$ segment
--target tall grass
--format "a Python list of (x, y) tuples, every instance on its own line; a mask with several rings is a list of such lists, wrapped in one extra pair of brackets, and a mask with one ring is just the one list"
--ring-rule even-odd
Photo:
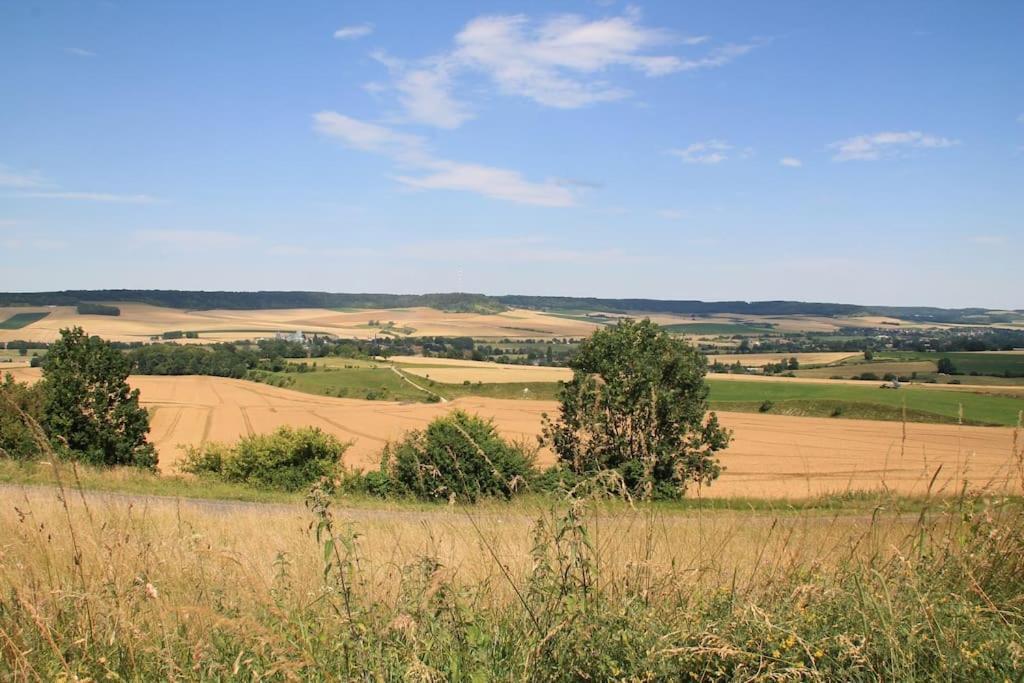
[(230, 505), (86, 493), (71, 485), (75, 472), (65, 469), (61, 489), (27, 489), (4, 500), (0, 517), (0, 678), (15, 680), (94, 679), (149, 679), (682, 680), (1017, 680), (1024, 667), (1024, 513), (1018, 499), (966, 497), (933, 501), (911, 513), (880, 508), (864, 513), (668, 510), (647, 505), (623, 506), (577, 492), (562, 501), (429, 509), (342, 509), (320, 490), (312, 492), (305, 505)]

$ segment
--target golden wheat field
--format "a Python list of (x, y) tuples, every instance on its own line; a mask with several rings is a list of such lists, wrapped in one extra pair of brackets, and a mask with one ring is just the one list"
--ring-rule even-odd
[[(721, 458), (727, 472), (699, 494), (709, 497), (801, 498), (836, 492), (884, 488), (906, 494), (923, 494), (935, 475), (934, 490), (957, 491), (964, 483), (1021, 486), (1014, 456), (1014, 429), (768, 415), (752, 413), (719, 413), (721, 421), (735, 432), (733, 443)], [(541, 413), (556, 414), (557, 402), (466, 397), (445, 404), (399, 403), (316, 396), (242, 380), (200, 376), (133, 376), (130, 383), (140, 390), (142, 403), (152, 411), (151, 438), (159, 450), (161, 470), (174, 472), (181, 455), (180, 445), (194, 445), (209, 441), (233, 441), (246, 434), (268, 432), (282, 425), (317, 427), (353, 444), (344, 459), (350, 466), (375, 469), (382, 446), (409, 430), (424, 427), (435, 417), (455, 408), (492, 418), (505, 437), (534, 443), (541, 429)], [(25, 368), (13, 373), (18, 380), (38, 378), (38, 370)], [(540, 452), (541, 465), (553, 462), (552, 453)]]
[[(451, 313), (425, 307), (402, 309), (369, 309), (353, 311), (338, 311), (326, 309), (215, 310), (190, 311), (135, 303), (109, 302), (121, 310), (120, 316), (79, 315), (75, 307), (65, 306), (25, 308), (0, 308), (0, 321), (17, 313), (48, 312), (46, 317), (23, 328), (12, 330), (0, 330), (0, 342), (17, 339), (50, 342), (58, 338), (60, 329), (79, 325), (89, 333), (114, 341), (144, 341), (168, 331), (195, 331), (199, 333), (198, 343), (241, 340), (273, 335), (277, 331), (303, 331), (307, 333), (326, 333), (348, 338), (370, 339), (381, 334), (428, 336), (470, 336), (478, 338), (538, 338), (587, 336), (601, 324), (548, 315), (537, 311), (515, 309), (496, 314)], [(390, 329), (381, 328), (390, 323), (395, 323)], [(369, 326), (371, 320), (382, 325)]]

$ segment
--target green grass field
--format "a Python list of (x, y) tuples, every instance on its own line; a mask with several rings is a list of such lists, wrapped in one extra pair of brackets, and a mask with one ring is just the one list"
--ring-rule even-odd
[(882, 378), (887, 373), (909, 377), (915, 372), (923, 378), (933, 376), (936, 372), (936, 365), (934, 361), (861, 361), (855, 362), (847, 362), (841, 364), (801, 369), (794, 372), (795, 376), (802, 377), (823, 378), (840, 377), (845, 379), (854, 378), (862, 373), (871, 372)]
[(663, 325), (662, 329), (672, 333), (696, 335), (752, 335), (769, 333), (773, 331), (770, 327), (761, 327), (740, 323), (726, 323), (694, 322), (668, 325)]
[(407, 383), (389, 367), (363, 367), (339, 368), (301, 373), (267, 372), (258, 374), (268, 383), (311, 394), (348, 398), (401, 401), (426, 401), (430, 395)]
[(949, 358), (960, 373), (967, 374), (974, 372), (986, 375), (1002, 375), (1006, 372), (1018, 375), (1024, 375), (1024, 353), (1001, 353), (967, 352), (938, 353), (932, 352), (884, 352), (876, 355), (877, 359), (913, 360), (918, 361), (925, 360), (936, 362), (941, 358)]
[(758, 410), (762, 402), (771, 400), (775, 405), (773, 412), (785, 412), (788, 404), (800, 414), (829, 415), (836, 406), (841, 404), (844, 408), (842, 417), (856, 417), (860, 414), (874, 414), (878, 416), (870, 419), (898, 419), (905, 400), (909, 418), (921, 421), (955, 421), (962, 405), (964, 421), (969, 423), (1011, 426), (1017, 424), (1019, 410), (1024, 410), (1024, 399), (1008, 396), (974, 393), (966, 391), (945, 391), (919, 387), (905, 387), (895, 391), (882, 389), (875, 383), (867, 382), (862, 386), (847, 384), (817, 384), (790, 382), (716, 381), (708, 380), (713, 407), (719, 410)]
[(7, 330), (14, 330), (23, 328), (36, 322), (48, 316), (50, 312), (27, 312), (23, 313), (17, 313), (0, 322), (0, 329)]

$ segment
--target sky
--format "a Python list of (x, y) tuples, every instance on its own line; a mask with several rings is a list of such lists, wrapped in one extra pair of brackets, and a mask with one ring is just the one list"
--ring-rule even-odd
[(611, 2), (72, 2), (20, 0), (0, 5), (0, 291), (88, 288), (255, 289), (411, 293), (461, 291), (486, 293), (719, 300), (783, 299), (871, 304), (1024, 308), (1024, 2), (782, 2)]

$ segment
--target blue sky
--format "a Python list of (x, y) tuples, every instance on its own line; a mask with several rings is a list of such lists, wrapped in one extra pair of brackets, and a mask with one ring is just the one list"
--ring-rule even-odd
[(438, 2), (229, 3), (7, 2), (0, 9), (0, 209), (0, 291), (81, 288), (278, 289), (407, 292), (451, 291), (699, 299), (792, 299), (857, 303), (1024, 308), (1024, 42), (1024, 4), (1017, 2), (582, 2)]

